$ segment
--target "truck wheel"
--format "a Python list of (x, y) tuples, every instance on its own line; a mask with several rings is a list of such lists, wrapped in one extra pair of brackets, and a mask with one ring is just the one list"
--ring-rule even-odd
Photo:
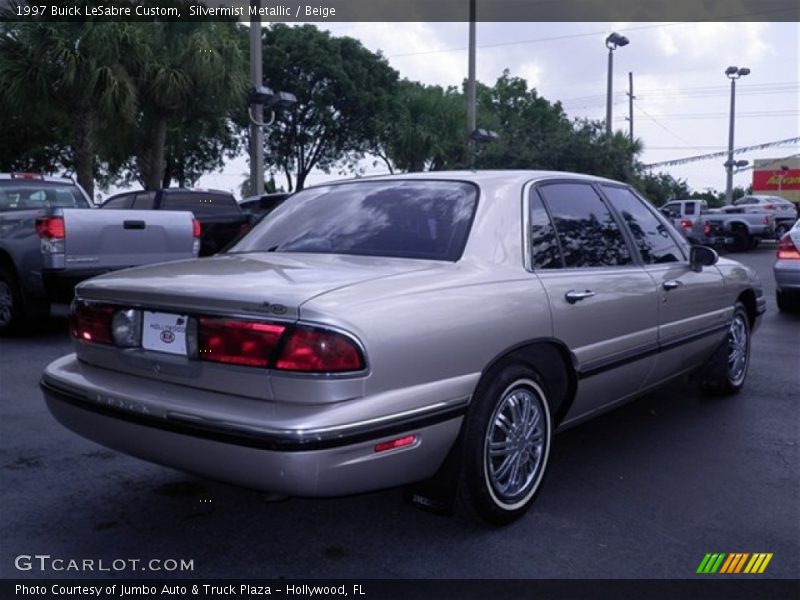
[(13, 333), (19, 329), (24, 319), (24, 315), (19, 287), (13, 274), (6, 269), (0, 268), (0, 335)]
[(708, 395), (732, 395), (738, 393), (743, 386), (748, 373), (750, 358), (750, 326), (748, 316), (744, 306), (741, 302), (737, 302), (734, 308), (734, 313), (728, 328), (726, 339), (717, 350), (709, 362), (700, 373), (701, 377), (701, 390)]
[(548, 393), (544, 381), (533, 369), (521, 364), (510, 364), (480, 384), (473, 399), (465, 425), (464, 462), (458, 502), (488, 523), (499, 525), (510, 523), (523, 515), (533, 503), (539, 491), (548, 463), (552, 432), (552, 422), (548, 404)]
[(749, 248), (750, 244), (750, 237), (745, 231), (737, 230), (732, 233), (733, 241), (729, 246), (729, 251), (734, 252), (744, 252)]

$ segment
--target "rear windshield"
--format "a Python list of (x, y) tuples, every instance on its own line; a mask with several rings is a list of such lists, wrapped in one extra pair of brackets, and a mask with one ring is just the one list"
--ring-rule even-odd
[(240, 210), (233, 196), (225, 194), (213, 193), (191, 192), (171, 192), (165, 194), (161, 206), (162, 210), (180, 210), (193, 212), (195, 216), (202, 215), (209, 215), (234, 212), (238, 213)]
[(250, 252), (269, 251), (364, 255), (456, 261), (462, 255), (477, 203), (477, 189), (471, 184), (447, 181), (377, 181), (373, 182), (357, 182), (312, 188), (290, 197), (265, 220), (232, 248), (232, 252)]
[(41, 181), (0, 180), (0, 212), (8, 211), (53, 208), (89, 208), (88, 203), (78, 187), (74, 185)]

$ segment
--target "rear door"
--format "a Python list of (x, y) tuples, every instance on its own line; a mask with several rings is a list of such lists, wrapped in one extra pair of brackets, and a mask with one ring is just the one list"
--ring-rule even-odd
[(716, 267), (707, 267), (696, 273), (690, 266), (688, 247), (671, 235), (670, 230), (649, 204), (624, 185), (601, 184), (600, 189), (625, 226), (647, 274), (652, 278), (658, 290), (659, 323), (658, 336), (659, 351), (654, 372), (648, 377), (647, 385), (655, 384), (680, 372), (700, 365), (724, 334), (731, 307), (726, 305), (723, 278)]
[(60, 213), (64, 219), (64, 262), (67, 270), (101, 271), (171, 260), (190, 258), (194, 255), (194, 244), (192, 214), (183, 212), (141, 211), (121, 209), (86, 210), (62, 209)]
[(577, 396), (565, 422), (572, 421), (630, 396), (640, 390), (654, 365), (658, 331), (658, 294), (653, 280), (637, 262), (619, 224), (591, 183), (580, 181), (559, 181), (539, 184), (530, 190), (528, 198), (530, 265), (547, 291), (552, 313), (554, 336), (568, 345), (576, 359), (579, 373)]

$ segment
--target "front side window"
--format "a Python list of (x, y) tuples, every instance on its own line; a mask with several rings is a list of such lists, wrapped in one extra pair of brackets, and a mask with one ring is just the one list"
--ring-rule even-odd
[(615, 219), (591, 185), (582, 183), (557, 183), (544, 185), (539, 188), (543, 199), (549, 208), (560, 246), (565, 267), (570, 268), (614, 266), (622, 266), (632, 264), (632, 258), (625, 240)]
[(107, 209), (126, 209), (130, 208), (133, 197), (132, 195), (124, 195), (122, 196), (114, 197), (106, 201), (100, 208)]
[(311, 188), (298, 193), (281, 205), (230, 250), (237, 253), (270, 251), (382, 256), (453, 261), (460, 259), (477, 204), (477, 188), (471, 184), (453, 181), (392, 180), (356, 182)]
[[(683, 254), (669, 233), (668, 229), (645, 204), (645, 202), (634, 194), (627, 188), (603, 185), (602, 190), (629, 230), (645, 264), (655, 264), (679, 261), (683, 259)], [(694, 203), (687, 203), (687, 208), (694, 205)]]

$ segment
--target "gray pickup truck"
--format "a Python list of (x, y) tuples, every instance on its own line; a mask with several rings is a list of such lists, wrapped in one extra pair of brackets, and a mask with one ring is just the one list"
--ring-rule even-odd
[(72, 180), (31, 174), (0, 174), (0, 335), (14, 331), (27, 321), (49, 315), (50, 303), (71, 301), (75, 284), (90, 277), (117, 269), (197, 256), (199, 249), (200, 226), (189, 211), (168, 211), (94, 210), (84, 190)]
[(740, 252), (756, 247), (761, 240), (773, 240), (775, 235), (775, 216), (767, 211), (734, 206), (721, 209), (708, 209), (706, 201), (698, 199), (686, 199), (684, 200), (671, 200), (659, 209), (693, 243), (715, 246), (720, 245), (733, 252)]

